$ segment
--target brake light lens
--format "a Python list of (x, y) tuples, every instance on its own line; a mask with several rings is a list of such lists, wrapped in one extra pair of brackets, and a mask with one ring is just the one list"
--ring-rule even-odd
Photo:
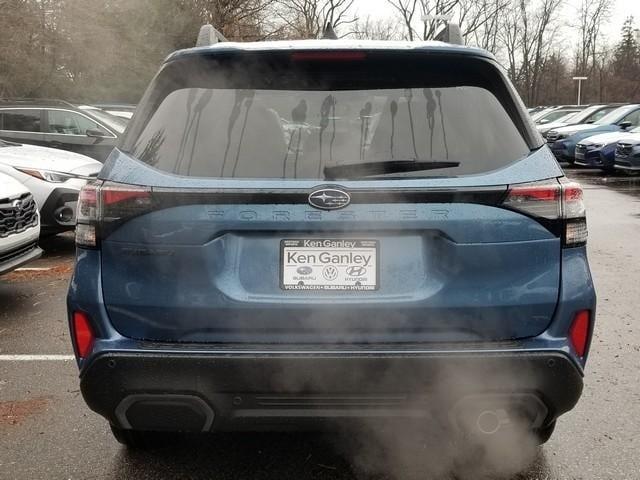
[(90, 323), (88, 315), (83, 312), (77, 311), (73, 313), (73, 335), (77, 353), (80, 358), (86, 358), (91, 351), (95, 338)]
[(579, 357), (584, 357), (587, 351), (589, 341), (590, 325), (590, 319), (591, 315), (589, 310), (583, 310), (576, 314), (569, 330), (569, 337), (572, 345), (576, 353)]
[(554, 180), (550, 182), (531, 183), (513, 186), (509, 189), (508, 195), (503, 204), (511, 208), (531, 215), (538, 218), (555, 219), (560, 218), (562, 212), (561, 207), (561, 189), (560, 184)]
[(555, 179), (546, 181), (523, 184), (511, 186), (505, 199), (502, 204), (511, 209), (525, 213), (533, 217), (553, 221), (561, 221), (563, 225), (563, 245), (567, 247), (581, 246), (586, 244), (588, 234), (586, 220), (586, 211), (583, 199), (583, 190), (578, 183)]

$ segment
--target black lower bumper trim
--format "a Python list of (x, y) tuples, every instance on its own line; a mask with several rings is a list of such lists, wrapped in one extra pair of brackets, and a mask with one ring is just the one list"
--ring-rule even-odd
[(42, 255), (42, 250), (37, 246), (37, 242), (32, 243), (12, 251), (4, 254), (0, 254), (0, 274), (7, 273), (27, 263), (37, 259)]
[[(559, 352), (477, 353), (432, 353), (312, 354), (256, 353), (250, 354), (105, 353), (92, 360), (81, 374), (81, 391), (90, 408), (119, 427), (164, 430), (243, 430), (307, 424), (316, 421), (368, 418), (427, 417), (436, 414), (449, 414), (454, 405), (467, 398), (508, 398), (535, 397), (544, 405), (546, 425), (573, 408), (579, 399), (583, 385), (581, 372), (565, 354)], [(176, 423), (175, 417), (185, 418), (183, 425)], [(144, 398), (141, 404), (135, 398)]]

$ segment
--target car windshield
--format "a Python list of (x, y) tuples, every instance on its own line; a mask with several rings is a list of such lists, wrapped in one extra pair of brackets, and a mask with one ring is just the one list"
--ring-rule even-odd
[(637, 108), (637, 105), (628, 105), (617, 108), (609, 113), (593, 123), (599, 125), (609, 125), (613, 124), (617, 122), (628, 113)]
[[(239, 66), (225, 69), (209, 61), (205, 77), (186, 76), (180, 71), (181, 78), (192, 78), (191, 84), (177, 84), (173, 76), (176, 66), (170, 65), (161, 74), (154, 92), (155, 104), (142, 106), (140, 115), (125, 141), (123, 149), (139, 159), (163, 170), (182, 175), (212, 177), (322, 179), (325, 167), (399, 160), (456, 162), (456, 167), (430, 171), (428, 175), (461, 175), (489, 171), (502, 167), (526, 156), (531, 151), (492, 85), (468, 72), (434, 75), (426, 73), (424, 78), (409, 77), (400, 82), (379, 72), (379, 65), (369, 66), (373, 80), (365, 79), (366, 70), (335, 72), (338, 76), (312, 80), (302, 71), (296, 80), (293, 74), (282, 78), (279, 71), (262, 74), (269, 84), (247, 89), (245, 78), (256, 78)], [(425, 176), (425, 171), (404, 171), (405, 176)]]

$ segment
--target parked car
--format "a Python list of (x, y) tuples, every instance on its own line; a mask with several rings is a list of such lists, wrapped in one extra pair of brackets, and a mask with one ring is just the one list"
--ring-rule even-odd
[(118, 142), (119, 136), (125, 131), (122, 122), (107, 118), (89, 109), (82, 109), (68, 102), (56, 100), (1, 100), (0, 105), (0, 139), (21, 143), (67, 150), (94, 158), (103, 162)]
[(559, 108), (559, 106), (548, 106), (541, 108), (536, 111), (535, 112), (530, 114), (531, 119), (532, 119), (535, 124), (536, 120), (545, 115)]
[(549, 131), (546, 138), (555, 156), (560, 160), (565, 160), (573, 163), (575, 159), (575, 149), (578, 142), (585, 138), (601, 133), (621, 131), (627, 131), (640, 125), (640, 104), (630, 104), (618, 108), (593, 123), (573, 125), (559, 128)]
[(135, 110), (136, 106), (128, 104), (96, 104), (95, 106), (101, 109), (114, 116), (119, 117), (127, 121), (131, 119)]
[(490, 53), (475, 48), (444, 44), (334, 40), (225, 44), (178, 51), (168, 58), (149, 87), (120, 147), (108, 160), (98, 179), (82, 188), (78, 209), (77, 260), (68, 295), (69, 326), (80, 373), (80, 390), (89, 407), (107, 419), (117, 440), (134, 447), (158, 436), (159, 431), (211, 431), (271, 428), (312, 428), (353, 419), (437, 416), (482, 438), (507, 433), (511, 425), (522, 425), (541, 443), (551, 435), (557, 418), (574, 407), (580, 396), (595, 314), (595, 295), (586, 253), (587, 230), (581, 186), (569, 181), (535, 129), (505, 73)]
[(601, 134), (586, 138), (582, 140), (576, 145), (575, 154), (575, 165), (591, 168), (598, 168), (604, 171), (614, 171), (615, 154), (618, 143), (630, 137), (638, 136), (640, 133), (640, 127), (629, 131), (620, 131)]
[(632, 135), (619, 142), (616, 148), (614, 166), (616, 170), (618, 170), (631, 173), (640, 172), (640, 129), (636, 129)]
[(530, 107), (527, 109), (528, 113), (532, 116), (549, 107), (543, 106), (536, 106), (534, 107)]
[(21, 144), (0, 140), (0, 172), (12, 177), (21, 183), (30, 190), (39, 208), (41, 220), (41, 234), (47, 236), (74, 229), (76, 207), (79, 191), (89, 179), (94, 179), (102, 167), (101, 163), (86, 156), (50, 148)]
[(542, 125), (537, 125), (538, 130), (546, 139), (546, 134), (550, 131), (569, 125), (588, 124), (593, 124), (607, 114), (622, 105), (614, 104), (609, 105), (592, 105), (582, 110), (571, 115), (568, 115), (553, 122)]
[(574, 106), (576, 107), (559, 107), (552, 110), (548, 112), (536, 117), (535, 121), (536, 125), (545, 125), (559, 120), (567, 117), (571, 114), (577, 113), (587, 107)]
[(0, 172), (0, 275), (7, 273), (39, 257), (42, 252), (38, 246), (38, 241), (40, 229), (38, 210), (34, 198), (26, 187), (11, 177)]

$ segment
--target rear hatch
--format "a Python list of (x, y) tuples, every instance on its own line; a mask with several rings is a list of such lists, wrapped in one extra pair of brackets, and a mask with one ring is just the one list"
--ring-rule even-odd
[(112, 155), (103, 170), (100, 203), (104, 223), (99, 227), (104, 302), (112, 324), (125, 337), (166, 342), (319, 343), (402, 343), (505, 340), (531, 336), (544, 330), (554, 314), (559, 290), (561, 239), (548, 215), (529, 208), (526, 212), (507, 195), (511, 185), (560, 177), (561, 171), (524, 116), (523, 109), (499, 68), (489, 58), (430, 50), (250, 51), (229, 49), (177, 56), (165, 65), (145, 95), (121, 148)]

